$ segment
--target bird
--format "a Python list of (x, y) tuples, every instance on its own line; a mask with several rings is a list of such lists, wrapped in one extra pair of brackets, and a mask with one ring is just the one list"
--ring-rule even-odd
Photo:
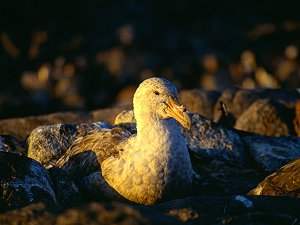
[(95, 130), (90, 132), (84, 136), (77, 138), (72, 145), (61, 158), (57, 161), (56, 166), (64, 170), (70, 175), (76, 177), (86, 177), (96, 173), (99, 185), (105, 183), (110, 192), (116, 192), (129, 201), (146, 205), (151, 205), (184, 193), (191, 189), (193, 172), (191, 162), (186, 143), (180, 129), (180, 125), (186, 129), (190, 129), (191, 125), (191, 120), (188, 112), (184, 106), (179, 103), (177, 90), (173, 83), (164, 78), (156, 77), (152, 77), (143, 81), (135, 91), (133, 99), (133, 109), (136, 120), (136, 133), (132, 133), (124, 128), (120, 127), (115, 127), (111, 129), (105, 129)]
[(278, 196), (282, 196), (286, 195), (293, 196), (300, 198), (300, 158), (293, 160), (289, 163), (280, 168), (279, 170), (266, 177), (257, 187), (248, 192), (248, 195), (261, 195)]

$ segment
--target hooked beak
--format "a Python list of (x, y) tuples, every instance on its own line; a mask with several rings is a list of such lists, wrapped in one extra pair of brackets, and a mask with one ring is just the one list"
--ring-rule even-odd
[(166, 102), (167, 106), (168, 106), (166, 110), (165, 110), (169, 116), (173, 118), (178, 121), (181, 125), (189, 130), (191, 127), (191, 120), (189, 115), (187, 114), (186, 109), (182, 104), (181, 106), (175, 97), (169, 96), (167, 101)]

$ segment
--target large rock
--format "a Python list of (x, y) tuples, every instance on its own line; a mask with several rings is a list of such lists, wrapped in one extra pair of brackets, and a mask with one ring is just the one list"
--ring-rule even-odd
[(238, 134), (233, 131), (234, 130), (227, 129), (195, 113), (196, 114), (191, 114), (192, 125), (190, 130), (182, 129), (184, 135), (189, 149), (193, 156), (197, 158), (204, 159), (211, 159), (224, 160), (229, 162), (244, 163), (247, 161), (247, 157), (244, 148), (243, 144)]
[(28, 157), (32, 158), (45, 165), (46, 166), (53, 164), (59, 159), (72, 144), (75, 141), (76, 137), (85, 135), (88, 132), (92, 130), (106, 128), (110, 128), (109, 124), (104, 122), (95, 123), (87, 124), (86, 123), (80, 124), (59, 124), (40, 126), (32, 131), (28, 138)]
[(40, 164), (36, 161), (29, 158), (12, 153), (0, 152), (0, 210), (7, 210), (21, 207), (36, 202), (43, 202), (50, 205), (52, 204), (56, 204), (56, 198), (55, 194), (53, 190), (53, 185), (51, 179), (47, 170)]
[(245, 147), (246, 148), (256, 164), (261, 170), (267, 174), (274, 172), (287, 163), (292, 160), (300, 157), (300, 138), (294, 136), (278, 137), (274, 137), (252, 134), (247, 136), (242, 137)]

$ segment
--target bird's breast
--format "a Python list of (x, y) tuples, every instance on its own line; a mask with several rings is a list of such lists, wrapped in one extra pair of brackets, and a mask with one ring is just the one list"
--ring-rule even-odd
[(154, 133), (143, 134), (143, 139), (138, 139), (129, 150), (125, 150), (119, 159), (111, 159), (107, 160), (101, 165), (102, 167), (103, 175), (109, 184), (122, 195), (126, 198), (132, 201), (143, 204), (153, 204), (158, 201), (165, 198), (169, 198), (175, 193), (190, 187), (192, 180), (192, 169), (189, 154), (181, 133), (162, 129), (163, 130), (152, 132)]

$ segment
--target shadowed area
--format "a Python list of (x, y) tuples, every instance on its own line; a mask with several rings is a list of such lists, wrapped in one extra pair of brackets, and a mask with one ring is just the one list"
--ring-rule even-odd
[(300, 19), (298, 14), (299, 2), (295, 0), (255, 2), (251, 1), (235, 2), (224, 2), (219, 0), (207, 1), (166, 1), (158, 3), (143, 1), (138, 2), (130, 1), (107, 2), (99, 1), (47, 1), (40, 2), (33, 0), (24, 2), (2, 1), (3, 12), (0, 16), (0, 118), (4, 118), (46, 113), (65, 110), (89, 110), (130, 102), (138, 83), (152, 75), (160, 75), (176, 83), (179, 89), (201, 88), (209, 90), (221, 90), (238, 85), (250, 89), (258, 87), (279, 88), (293, 88), (299, 86), (299, 49)]

